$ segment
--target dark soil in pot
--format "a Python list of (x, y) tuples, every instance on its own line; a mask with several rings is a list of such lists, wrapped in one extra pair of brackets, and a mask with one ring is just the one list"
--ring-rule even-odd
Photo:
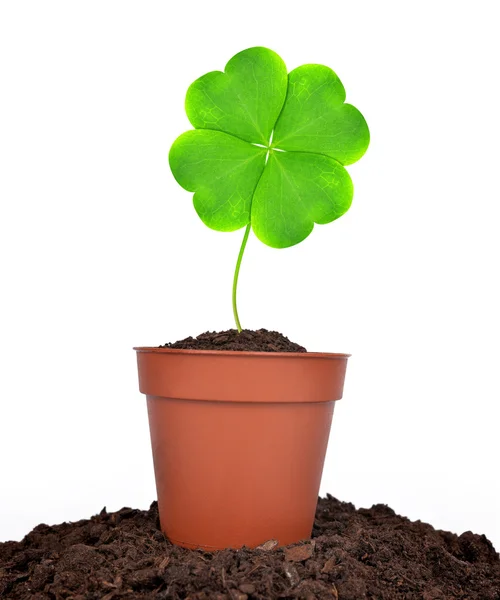
[(89, 520), (55, 526), (39, 525), (21, 541), (0, 544), (0, 598), (46, 600), (112, 600), (140, 598), (210, 600), (290, 599), (294, 598), (336, 600), (389, 599), (414, 600), (500, 600), (500, 558), (486, 537), (467, 532), (460, 536), (436, 530), (431, 526), (420, 522), (412, 522), (383, 505), (357, 510), (351, 505), (329, 497), (319, 501), (312, 540), (286, 548), (275, 548), (272, 540), (257, 550), (227, 550), (211, 553), (181, 549), (170, 544), (160, 532), (156, 502), (147, 512), (126, 508), (114, 513), (102, 512)]
[(200, 335), (195, 338), (191, 337), (172, 343), (168, 343), (159, 347), (168, 348), (194, 350), (244, 351), (249, 352), (306, 352), (305, 348), (291, 341), (286, 337), (280, 333), (264, 329), (260, 329), (256, 331), (250, 330), (243, 330), (239, 333), (234, 329), (221, 332), (207, 332)]

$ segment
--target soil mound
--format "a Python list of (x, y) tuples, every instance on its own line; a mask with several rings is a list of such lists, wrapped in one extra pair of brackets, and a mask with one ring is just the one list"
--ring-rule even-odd
[(166, 348), (201, 350), (236, 351), (269, 352), (306, 352), (305, 348), (291, 341), (286, 337), (280, 333), (264, 329), (260, 329), (256, 331), (250, 330), (243, 330), (239, 333), (234, 329), (222, 332), (206, 332), (200, 335), (195, 338), (191, 337), (172, 343), (168, 343), (159, 347)]
[(154, 502), (148, 512), (126, 508), (114, 513), (102, 512), (88, 520), (54, 526), (39, 525), (21, 541), (0, 544), (0, 598), (54, 600), (65, 599), (82, 600), (159, 599), (222, 600), (282, 599), (357, 600), (369, 599), (386, 600), (500, 600), (500, 558), (486, 537), (467, 532), (460, 536), (436, 530), (428, 524), (408, 521), (383, 504), (359, 510), (330, 496), (319, 500), (312, 540), (284, 548), (276, 548), (274, 541), (268, 541), (259, 549), (226, 550), (213, 553), (186, 550), (170, 545), (159, 529), (157, 506)]

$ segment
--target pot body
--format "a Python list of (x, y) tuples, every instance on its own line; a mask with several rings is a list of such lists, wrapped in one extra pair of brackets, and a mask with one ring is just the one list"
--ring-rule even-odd
[(283, 545), (310, 538), (335, 401), (341, 398), (348, 355), (188, 351), (139, 347), (138, 356), (140, 390), (146, 393), (161, 526), (163, 531), (173, 543), (186, 547), (213, 550), (229, 547), (254, 547), (272, 538)]

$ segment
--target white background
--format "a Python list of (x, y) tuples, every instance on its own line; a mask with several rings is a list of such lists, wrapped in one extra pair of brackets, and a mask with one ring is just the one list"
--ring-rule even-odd
[(0, 372), (0, 540), (19, 539), (40, 521), (52, 523), (88, 517), (103, 508), (147, 507), (155, 496), (145, 402), (138, 392), (134, 345), (153, 345), (232, 326), (230, 295), (233, 270), (243, 231), (223, 235), (205, 228), (192, 207), (190, 194), (179, 188), (170, 173), (166, 156), (175, 137), (190, 127), (182, 107), (187, 86), (206, 71), (221, 69), (234, 53), (257, 44), (275, 49), (291, 69), (306, 62), (326, 63), (338, 73), (347, 90), (348, 100), (361, 109), (371, 127), (372, 145), (363, 160), (349, 168), (356, 188), (352, 210), (338, 222), (317, 228), (305, 242), (289, 250), (272, 250), (251, 237), (242, 267), (239, 302), (243, 326), (275, 328), (314, 351), (352, 352), (344, 398), (337, 406), (321, 491), (362, 506), (385, 502), (401, 513), (459, 533), (467, 529), (486, 534), (500, 547), (499, 420), (500, 416), (499, 231), (499, 115), (497, 2), (363, 2), (162, 2), (96, 1), (26, 2), (19, 0), (0, 4), (0, 247), (1, 253)]

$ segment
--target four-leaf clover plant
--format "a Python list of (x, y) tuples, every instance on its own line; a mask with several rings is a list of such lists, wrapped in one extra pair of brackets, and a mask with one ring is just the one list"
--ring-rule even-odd
[(350, 207), (353, 195), (353, 184), (345, 166), (361, 159), (369, 144), (369, 130), (364, 117), (354, 106), (345, 103), (345, 90), (339, 78), (331, 69), (323, 65), (309, 64), (296, 68), (288, 74), (284, 61), (274, 52), (264, 47), (254, 47), (238, 53), (227, 64), (224, 72), (213, 71), (197, 79), (188, 89), (185, 105), (187, 116), (195, 129), (182, 134), (173, 144), (169, 156), (170, 167), (177, 182), (185, 189), (194, 193), (194, 206), (200, 218), (208, 227), (220, 231), (232, 231), (246, 227), (237, 262), (233, 282), (233, 310), (237, 329), (241, 331), (236, 302), (236, 290), (241, 262), (251, 228), (262, 242), (274, 248), (285, 248), (300, 243), (311, 233), (315, 224), (330, 223), (344, 214)]

